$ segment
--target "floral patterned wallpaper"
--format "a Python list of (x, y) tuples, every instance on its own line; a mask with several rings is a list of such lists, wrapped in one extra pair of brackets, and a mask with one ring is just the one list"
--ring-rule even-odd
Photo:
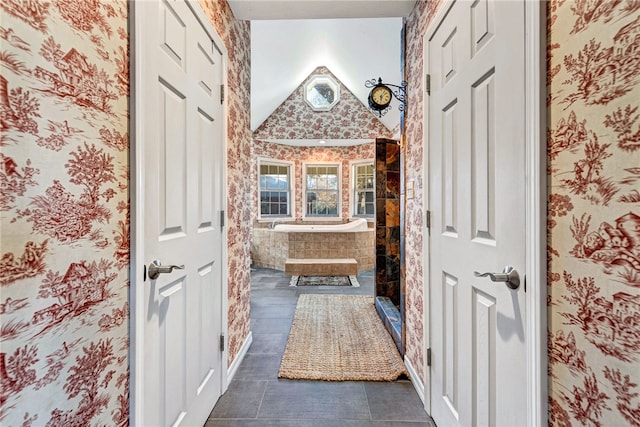
[(405, 20), (406, 42), (405, 64), (408, 86), (408, 107), (405, 112), (405, 182), (414, 182), (414, 198), (405, 200), (405, 303), (405, 355), (424, 384), (426, 376), (424, 364), (424, 302), (423, 287), (425, 271), (423, 256), (423, 238), (422, 227), (424, 215), (423, 178), (423, 153), (426, 148), (423, 136), (423, 81), (423, 38), (441, 2), (436, 0), (428, 2), (419, 0), (410, 16)]
[[(256, 130), (253, 135), (256, 140), (297, 139), (369, 139), (373, 140), (377, 137), (391, 138), (394, 134), (357, 98), (325, 67), (317, 67), (291, 94)], [(325, 112), (313, 111), (304, 99), (304, 85), (315, 75), (329, 75), (340, 85), (340, 101), (330, 110)]]
[(13, 426), (124, 425), (128, 424), (128, 316), (129, 259), (128, 120), (129, 71), (127, 1), (2, 1), (0, 101), (1, 138), (0, 171), (1, 258), (0, 279), (1, 350), (0, 355), (0, 424)]
[[(593, 0), (589, 1), (553, 0), (547, 3), (548, 35), (547, 63), (548, 95), (548, 224), (549, 406), (549, 424), (563, 426), (576, 425), (605, 426), (640, 425), (640, 237), (640, 67), (640, 3), (632, 0)], [(406, 179), (415, 181), (415, 198), (406, 203), (407, 303), (407, 338), (406, 355), (423, 380), (425, 374), (422, 362), (422, 281), (423, 277), (421, 221), (423, 208), (421, 172), (424, 144), (422, 137), (422, 39), (440, 2), (419, 1), (407, 21), (407, 66), (410, 99), (406, 120)]]
[(625, 425), (640, 426), (640, 240), (640, 23), (640, 1), (579, 1), (554, 0), (548, 3), (548, 167), (549, 187), (548, 210), (548, 271), (550, 423), (554, 425)]
[[(393, 131), (389, 129), (326, 68), (321, 66), (315, 69), (291, 94), (258, 128), (254, 133), (252, 177), (252, 182), (257, 183), (257, 159), (262, 158), (293, 162), (295, 175), (294, 218), (302, 220), (302, 163), (310, 161), (327, 162), (339, 162), (342, 166), (341, 208), (341, 218), (346, 221), (349, 217), (349, 186), (351, 173), (349, 163), (355, 160), (374, 160), (375, 154), (374, 141), (376, 137), (391, 138)], [(313, 111), (304, 99), (304, 86), (314, 75), (329, 75), (340, 85), (340, 100), (331, 110), (324, 112)], [(269, 141), (289, 139), (370, 139), (371, 143), (337, 147), (324, 147), (298, 146), (275, 143)], [(252, 215), (255, 220), (258, 216), (258, 189), (254, 183), (252, 194)]]
[[(303, 173), (302, 166), (303, 162), (315, 161), (320, 162), (331, 162), (340, 163), (342, 172), (341, 193), (341, 217), (343, 221), (348, 220), (350, 215), (349, 205), (350, 201), (350, 192), (351, 170), (350, 161), (369, 160), (374, 161), (375, 153), (375, 146), (374, 142), (351, 146), (341, 147), (302, 147), (258, 141), (254, 141), (254, 166), (252, 170), (252, 181), (257, 183), (257, 159), (261, 158), (293, 162), (295, 182), (294, 207), (293, 218), (302, 220), (303, 208), (303, 184), (302, 179)], [(254, 184), (253, 193), (253, 201), (252, 205), (254, 218), (258, 218), (258, 188)]]
[(228, 49), (229, 67), (227, 79), (228, 90), (226, 92), (228, 109), (227, 132), (227, 211), (228, 305), (228, 342), (229, 364), (233, 363), (250, 332), (250, 244), (252, 225), (252, 182), (245, 179), (252, 174), (252, 134), (250, 128), (250, 21), (236, 21), (227, 2), (218, 0), (198, 0)]
[[(129, 81), (128, 13), (126, 0), (7, 0), (0, 3), (2, 18), (0, 26), (0, 150), (0, 341), (0, 424), (9, 426), (128, 425), (129, 212), (128, 111)], [(229, 50), (229, 119), (228, 123), (229, 171), (229, 355), (231, 364), (249, 332), (249, 227), (251, 190), (243, 178), (250, 173), (249, 84), (249, 23), (235, 20), (226, 2), (202, 0), (202, 5)]]

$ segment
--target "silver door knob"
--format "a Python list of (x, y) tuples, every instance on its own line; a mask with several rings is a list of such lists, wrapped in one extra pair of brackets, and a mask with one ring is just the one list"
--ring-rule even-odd
[(474, 275), (477, 277), (489, 277), (494, 282), (505, 282), (510, 289), (517, 289), (520, 285), (520, 280), (518, 272), (511, 266), (506, 266), (501, 273), (480, 273), (474, 270)]
[(165, 273), (171, 273), (175, 269), (184, 269), (184, 265), (175, 265), (161, 266), (161, 262), (157, 260), (153, 260), (150, 264), (148, 268), (148, 276), (152, 281), (158, 278), (160, 274)]

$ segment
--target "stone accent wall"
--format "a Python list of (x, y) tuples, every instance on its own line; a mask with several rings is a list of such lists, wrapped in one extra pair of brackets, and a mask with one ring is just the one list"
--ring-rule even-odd
[(400, 231), (401, 227), (400, 208), (401, 197), (400, 192), (400, 164), (401, 148), (395, 140), (377, 139), (376, 144), (376, 290), (376, 296), (387, 297), (398, 307), (401, 303), (400, 274)]

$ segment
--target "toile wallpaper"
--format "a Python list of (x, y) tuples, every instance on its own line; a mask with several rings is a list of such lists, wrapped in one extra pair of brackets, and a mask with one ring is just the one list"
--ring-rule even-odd
[(227, 279), (228, 293), (228, 342), (229, 364), (233, 363), (250, 332), (250, 259), (252, 183), (245, 178), (252, 173), (251, 151), (252, 135), (250, 128), (250, 21), (240, 21), (235, 19), (227, 2), (218, 0), (198, 0), (227, 48), (229, 63), (226, 94), (228, 107), (227, 131), (227, 241), (228, 275)]
[[(353, 95), (327, 67), (321, 66), (314, 70), (264, 122), (254, 132), (254, 138), (258, 140), (298, 139), (369, 139), (373, 140), (377, 137), (391, 138), (393, 134), (362, 102)], [(338, 84), (340, 88), (340, 100), (330, 111), (315, 111), (304, 101), (304, 86), (314, 75), (327, 75), (332, 77)]]
[[(128, 120), (129, 72), (127, 4), (124, 0), (6, 0), (1, 3), (2, 21), (0, 25), (0, 246), (0, 422), (4, 425), (126, 425), (128, 421), (128, 277), (129, 255)], [(548, 213), (549, 363), (550, 425), (640, 425), (640, 375), (637, 369), (640, 357), (640, 111), (640, 3), (634, 0), (588, 1), (553, 0), (548, 3), (548, 111), (549, 209)], [(235, 20), (226, 2), (199, 0), (229, 51), (228, 190), (228, 219), (230, 364), (249, 334), (249, 243), (257, 193), (246, 177), (256, 173), (249, 120), (250, 63), (249, 23)], [(422, 161), (424, 148), (421, 107), (422, 103), (422, 38), (440, 2), (420, 1), (407, 21), (407, 78), (411, 89), (406, 121), (406, 180), (415, 182), (415, 198), (406, 202), (407, 285), (407, 357), (424, 382), (423, 352)], [(281, 148), (264, 145), (264, 152), (278, 156)]]
[[(252, 182), (258, 182), (257, 171), (257, 159), (262, 158), (293, 162), (294, 183), (295, 189), (293, 219), (302, 220), (303, 210), (303, 184), (302, 180), (303, 172), (303, 163), (312, 161), (321, 162), (334, 162), (340, 164), (342, 177), (340, 192), (341, 200), (341, 219), (346, 222), (350, 216), (350, 192), (351, 172), (350, 163), (354, 161), (369, 160), (373, 162), (375, 155), (375, 147), (374, 142), (344, 147), (313, 147), (309, 146), (301, 147), (259, 141), (255, 141), (253, 146), (254, 154), (254, 166), (252, 170)], [(258, 189), (254, 184), (253, 193), (254, 202), (252, 204), (254, 218), (258, 218)]]
[(1, 350), (0, 355), (0, 422), (4, 425), (128, 425), (128, 324), (129, 208), (128, 117), (129, 71), (127, 1), (8, 1), (2, 2), (0, 101), (1, 138), (0, 171), (1, 258), (0, 279)]
[(423, 156), (426, 149), (423, 133), (424, 74), (423, 65), (423, 38), (441, 3), (439, 0), (428, 2), (419, 0), (411, 14), (405, 21), (406, 35), (405, 71), (409, 89), (408, 107), (405, 112), (405, 183), (414, 182), (414, 197), (405, 200), (405, 332), (405, 356), (418, 375), (421, 382), (425, 384), (426, 373), (424, 363), (424, 277), (426, 273), (423, 258), (423, 228), (424, 209)]
[(548, 284), (550, 425), (640, 426), (640, 229), (640, 18), (640, 3), (636, 1), (584, 1), (554, 0), (548, 3), (548, 45), (547, 58), (548, 108)]
[[(547, 3), (548, 37), (547, 59), (548, 107), (548, 280), (549, 424), (562, 426), (640, 426), (640, 192), (640, 2), (633, 0), (553, 0)], [(406, 122), (406, 179), (415, 181), (415, 198), (406, 202), (407, 304), (407, 341), (406, 356), (423, 380), (422, 284), (423, 276), (421, 221), (423, 216), (422, 181), (423, 138), (422, 97), (422, 39), (440, 3), (420, 1), (406, 21), (407, 39), (407, 76), (411, 90)]]
[[(0, 29), (0, 277), (0, 424), (11, 426), (128, 425), (129, 276), (129, 59), (128, 6), (126, 0), (7, 0), (0, 3), (2, 18)], [(249, 332), (249, 247), (250, 189), (242, 178), (249, 173), (251, 133), (249, 127), (249, 23), (235, 20), (226, 2), (201, 0), (202, 5), (229, 50), (228, 178), (229, 182), (229, 355), (231, 364)]]
[[(374, 160), (375, 154), (374, 141), (376, 137), (391, 138), (392, 133), (360, 100), (353, 95), (327, 67), (321, 66), (316, 68), (258, 128), (253, 135), (254, 140), (252, 156), (252, 182), (257, 183), (257, 159), (262, 158), (293, 162), (295, 178), (294, 210), (293, 217), (297, 220), (302, 220), (302, 163), (311, 161), (340, 163), (342, 171), (341, 202), (341, 219), (347, 221), (350, 215), (349, 204), (350, 162), (357, 160)], [(319, 112), (312, 109), (304, 99), (304, 86), (314, 75), (329, 75), (340, 85), (340, 100), (331, 110)], [(368, 139), (372, 142), (355, 145), (334, 147), (302, 146), (284, 144), (273, 142), (283, 140), (308, 140), (328, 139)], [(253, 184), (252, 197), (252, 215), (255, 220), (258, 216), (258, 188)]]

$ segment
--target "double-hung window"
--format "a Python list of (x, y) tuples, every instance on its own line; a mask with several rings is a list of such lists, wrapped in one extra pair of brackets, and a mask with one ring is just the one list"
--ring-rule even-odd
[(291, 164), (264, 161), (260, 161), (259, 166), (259, 193), (260, 217), (291, 217)]
[(339, 216), (339, 208), (340, 168), (340, 164), (308, 164), (305, 168), (305, 216), (326, 217), (335, 217)]
[(359, 163), (353, 165), (353, 185), (352, 189), (353, 193), (353, 216), (360, 217), (373, 217), (375, 204), (375, 171), (373, 162), (367, 163)]

